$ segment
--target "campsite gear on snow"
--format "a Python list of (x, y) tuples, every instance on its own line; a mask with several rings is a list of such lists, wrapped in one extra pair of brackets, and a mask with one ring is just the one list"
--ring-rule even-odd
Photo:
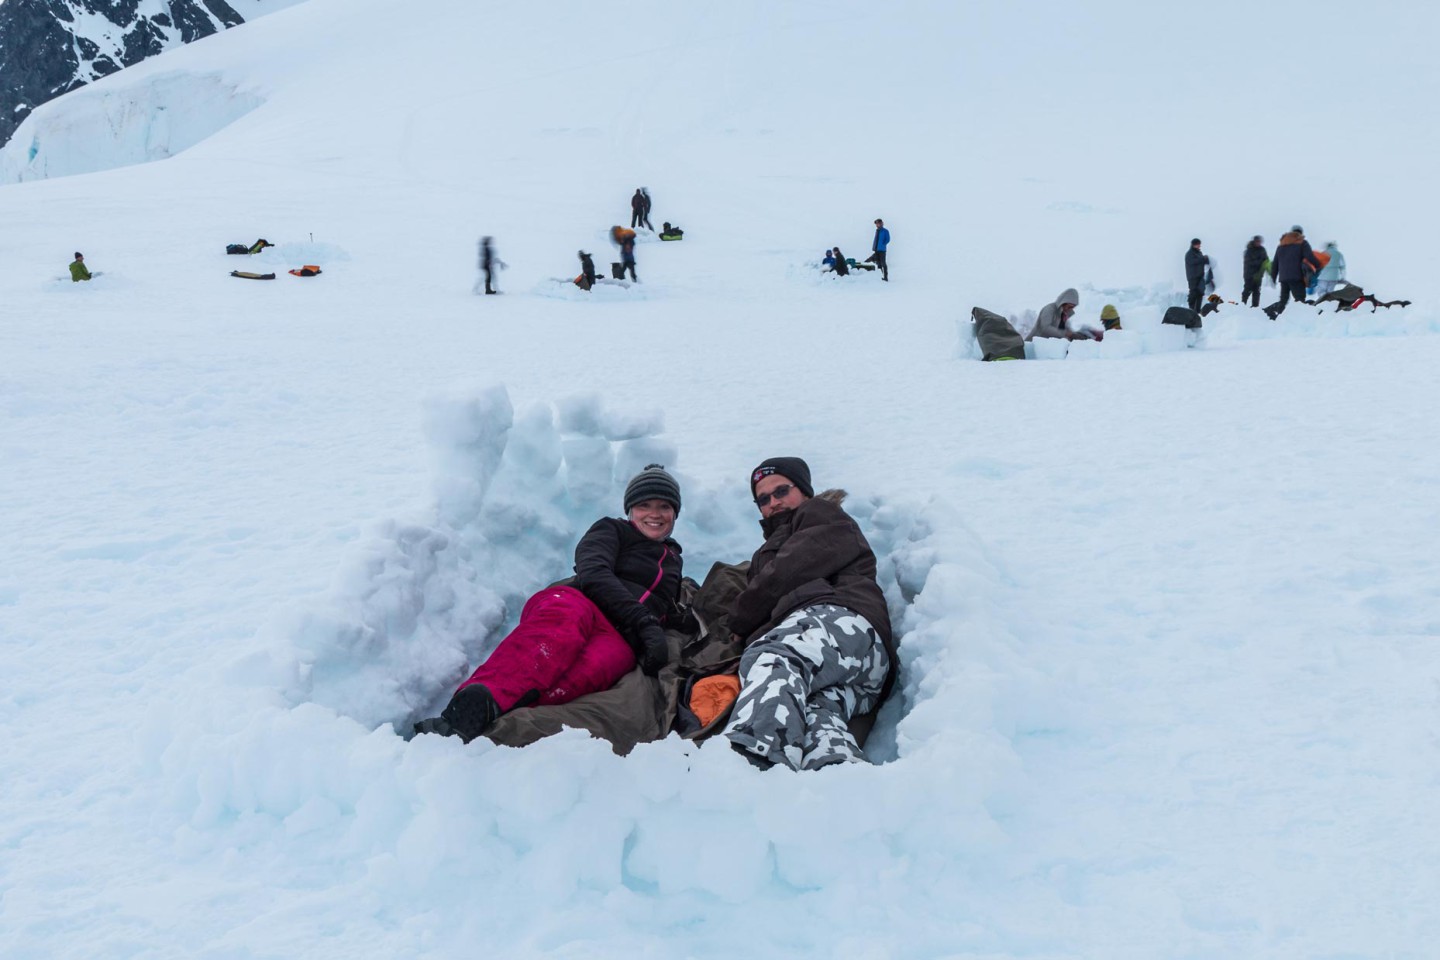
[(1116, 307), (1112, 304), (1106, 304), (1102, 309), (1100, 316), (1104, 331), (1117, 330), (1122, 329), (1120, 316)]
[(83, 254), (75, 251), (73, 262), (69, 264), (69, 270), (72, 282), (88, 281), (92, 279), (92, 275), (85, 264)]
[(625, 276), (625, 265), (620, 262), (611, 262), (611, 276), (615, 279), (623, 279)]
[(287, 272), (293, 275), (303, 277), (310, 277), (319, 275), (322, 271), (320, 267), (316, 265), (305, 265), (297, 269), (292, 269)]
[(266, 273), (264, 274), (239, 270), (231, 272), (230, 276), (238, 278), (258, 280), (271, 280), (276, 279), (276, 273)]
[(728, 712), (739, 696), (741, 686), (738, 676), (724, 674), (704, 677), (694, 683), (690, 691), (688, 702), (689, 708), (701, 725), (707, 725)]
[(666, 222), (662, 224), (662, 230), (659, 235), (661, 241), (673, 241), (683, 239), (684, 231), (678, 226)]
[(1374, 295), (1366, 294), (1361, 286), (1345, 283), (1314, 301), (1317, 306), (1327, 302), (1336, 302), (1336, 312), (1354, 310), (1364, 303), (1370, 303), (1374, 313), (1380, 307), (1408, 307), (1412, 302), (1407, 300), (1379, 301)]
[(984, 361), (1017, 360), (1025, 358), (1024, 339), (1004, 317), (980, 307), (974, 307), (971, 314), (975, 337)]
[(695, 614), (665, 632), (670, 655), (656, 678), (649, 677), (636, 667), (609, 689), (584, 696), (563, 705), (521, 707), (500, 716), (484, 736), (501, 745), (523, 746), (560, 732), (565, 727), (582, 729), (610, 743), (617, 754), (628, 754), (637, 744), (664, 739), (673, 729), (686, 739), (699, 740), (718, 732), (728, 718), (728, 710), (707, 724), (700, 722), (690, 708), (691, 687), (705, 676), (735, 675), (743, 645), (732, 637), (728, 625), (730, 603), (745, 585), (745, 565), (715, 563), (701, 587), (689, 578), (682, 580), (677, 604)]
[(1190, 329), (1201, 329), (1203, 323), (1201, 316), (1197, 311), (1181, 306), (1175, 306), (1168, 309), (1162, 319), (1162, 324), (1180, 325)]
[(226, 249), (227, 255), (250, 255), (259, 253), (266, 248), (274, 245), (262, 238), (250, 245), (240, 244), (227, 244)]
[(487, 698), (497, 706), (488, 719), (521, 705), (566, 703), (578, 696), (607, 689), (636, 664), (635, 651), (592, 599), (574, 586), (551, 586), (531, 596), (523, 606), (518, 624), (460, 687), (441, 716), (457, 728), (467, 740), (484, 732), (487, 722), (477, 730), (475, 724), (457, 722), (457, 714), (469, 709), (459, 703), (477, 694), (464, 692), (474, 686), (484, 687)]

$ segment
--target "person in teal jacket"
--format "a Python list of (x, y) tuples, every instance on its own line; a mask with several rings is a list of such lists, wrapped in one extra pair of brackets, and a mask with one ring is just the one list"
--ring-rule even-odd
[(75, 259), (69, 266), (72, 282), (87, 281), (91, 279), (91, 274), (85, 264), (83, 254), (77, 251), (74, 255)]
[(1336, 242), (1332, 241), (1326, 244), (1324, 252), (1329, 256), (1328, 262), (1321, 268), (1316, 276), (1315, 298), (1323, 297), (1340, 284), (1346, 282), (1346, 264), (1344, 256), (1338, 249)]

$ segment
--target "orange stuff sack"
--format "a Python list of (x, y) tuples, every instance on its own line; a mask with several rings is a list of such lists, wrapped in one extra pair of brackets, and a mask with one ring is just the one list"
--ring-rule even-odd
[(730, 708), (738, 697), (740, 690), (740, 683), (737, 676), (729, 675), (716, 675), (702, 679), (693, 684), (689, 707), (703, 725), (708, 725)]

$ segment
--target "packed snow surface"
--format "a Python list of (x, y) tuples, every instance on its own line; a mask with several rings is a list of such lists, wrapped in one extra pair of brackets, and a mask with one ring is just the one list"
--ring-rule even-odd
[[(585, 957), (1424, 958), (1439, 940), (1440, 460), (1435, 422), (1440, 330), (1429, 244), (1436, 148), (1432, 9), (1310, 5), (1311, 26), (1281, 8), (955, 4), (509, 5), (441, 0), (418, 12), (381, 0), (310, 0), (109, 77), (37, 109), (1, 154), (0, 535), (0, 955), (10, 958)], [(873, 763), (803, 774), (755, 770), (726, 748), (668, 739), (621, 757), (575, 730), (521, 750), (397, 732), (434, 711), (512, 623), (526, 594), (568, 572), (575, 540), (647, 462), (666, 462), (682, 481), (686, 573), (746, 558), (761, 539), (745, 478), (761, 458), (805, 456), (820, 487), (840, 486), (875, 549), (900, 640), (902, 678), (869, 746)], [(1295, 222), (1344, 250), (1354, 280), (1405, 310), (1289, 308), (1278, 321), (1227, 303), (1197, 338), (1158, 322), (1184, 295), (1181, 257), (1194, 235), (1232, 278), (1251, 234), (1273, 242)], [(1039, 344), (1035, 362), (977, 363), (967, 323), (973, 305), (1022, 318), (1075, 285), (1085, 323), (1115, 303), (1126, 329), (1101, 343)], [(638, 284), (574, 288), (581, 248), (609, 275), (608, 233), (641, 184), (686, 239), (638, 244)], [(828, 246), (864, 259), (876, 216), (892, 229), (891, 278), (822, 276), (815, 263)], [(475, 296), (477, 239), (495, 236), (502, 296)], [(1328, 119), (1350, 117), (1405, 137), (1329, 136)], [(64, 267), (79, 249), (99, 278), (75, 285)], [(1343, 54), (1300, 42), (1343, 28)], [(276, 246), (253, 258), (223, 254), (263, 236)]]

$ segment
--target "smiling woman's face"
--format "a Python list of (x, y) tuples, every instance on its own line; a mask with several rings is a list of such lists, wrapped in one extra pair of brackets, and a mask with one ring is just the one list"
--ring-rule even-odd
[(675, 525), (676, 511), (672, 504), (662, 499), (650, 499), (633, 504), (626, 518), (647, 537), (653, 540), (663, 540), (671, 534)]

